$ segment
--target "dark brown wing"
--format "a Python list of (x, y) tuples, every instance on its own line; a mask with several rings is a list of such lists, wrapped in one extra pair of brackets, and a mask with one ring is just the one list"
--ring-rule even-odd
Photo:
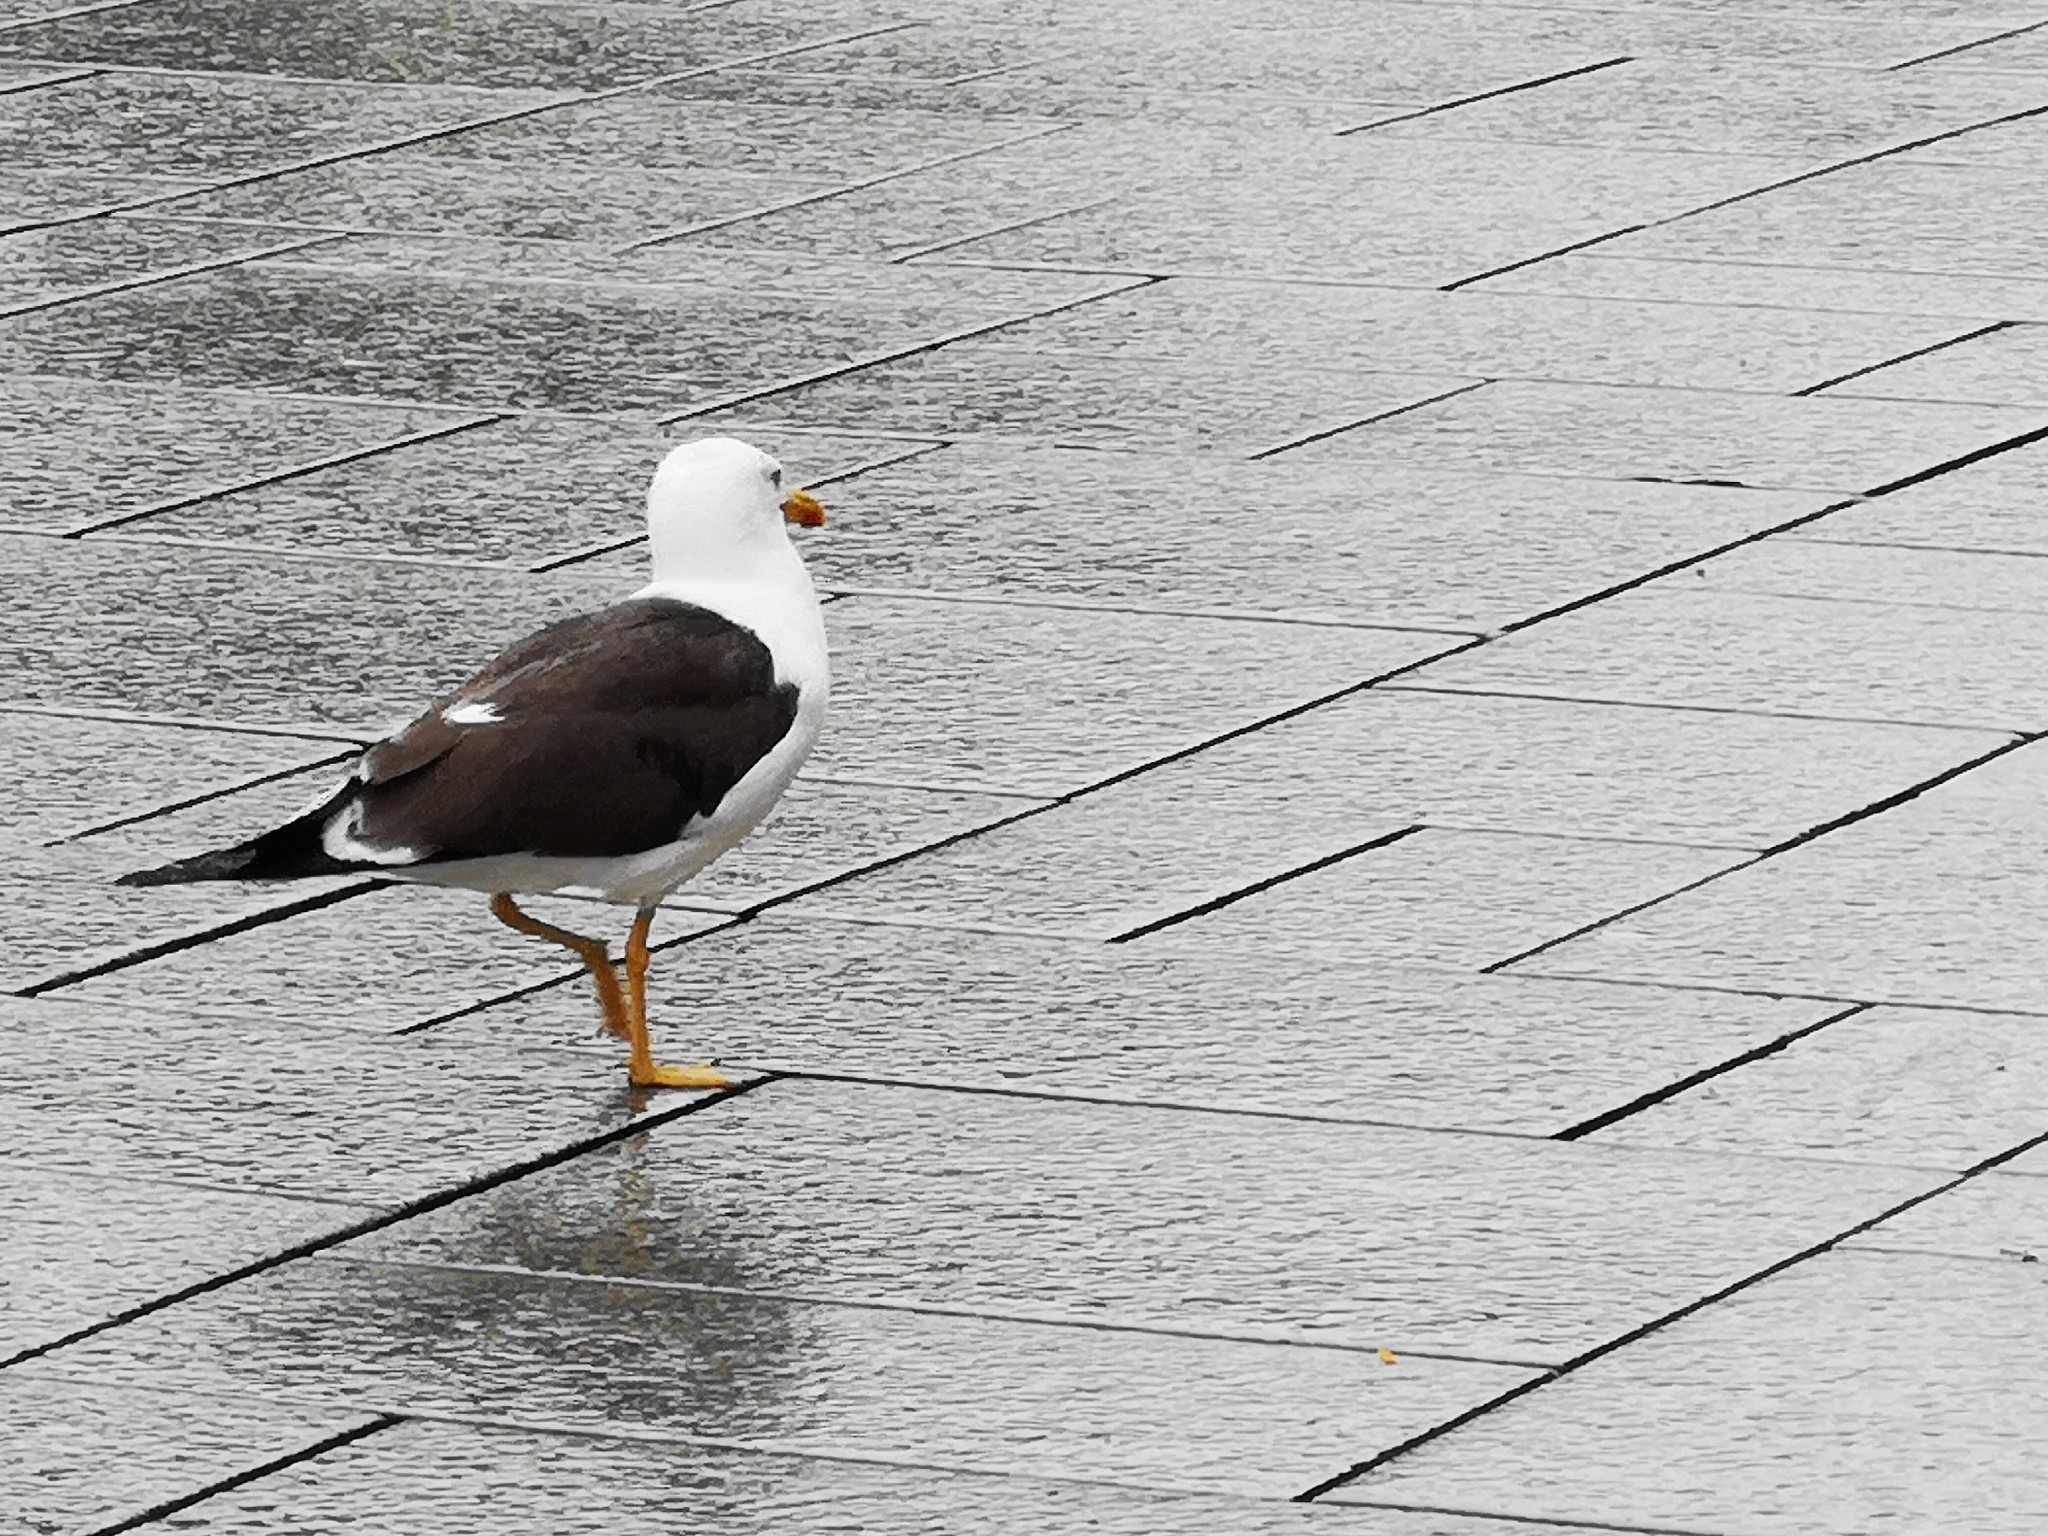
[(709, 817), (732, 787), (784, 737), (796, 717), (797, 688), (777, 683), (769, 649), (755, 634), (703, 608), (662, 599), (641, 599), (553, 624), (509, 648), (452, 697), (364, 755), (355, 838), (378, 848), (411, 849), (434, 861), (521, 852), (557, 856), (621, 856), (673, 842), (693, 818)]
[[(797, 714), (798, 689), (775, 680), (772, 656), (759, 636), (707, 610), (672, 601), (643, 598), (551, 625), (510, 647), (453, 696), (365, 753), (352, 780), (321, 806), (248, 842), (122, 877), (133, 885), (228, 879), (284, 879), (516, 853), (577, 857), (620, 857), (673, 842), (694, 818), (710, 817), (733, 786), (786, 735)], [(359, 853), (338, 858), (326, 850), (324, 831), (337, 813), (346, 817)]]

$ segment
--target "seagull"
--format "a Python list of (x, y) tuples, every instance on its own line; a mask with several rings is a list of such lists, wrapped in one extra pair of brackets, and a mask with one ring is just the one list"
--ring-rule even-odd
[[(830, 672), (820, 603), (786, 526), (823, 526), (825, 509), (805, 491), (783, 494), (781, 466), (769, 455), (735, 438), (713, 437), (675, 447), (657, 467), (647, 497), (652, 582), (621, 602), (549, 625), (510, 646), (458, 690), (358, 757), (346, 782), (305, 813), (248, 841), (121, 877), (123, 885), (293, 879), (359, 873), (488, 893), (492, 914), (513, 928), (569, 947), (593, 976), (606, 1030), (628, 1043), (628, 1078), (634, 1086), (716, 1088), (730, 1083), (715, 1067), (656, 1064), (645, 1018), (650, 926), (662, 898), (737, 844), (779, 800), (817, 740), (826, 708)], [(626, 946), (623, 985), (604, 941), (564, 930), (524, 913), (514, 896), (548, 891), (591, 896), (637, 908)]]

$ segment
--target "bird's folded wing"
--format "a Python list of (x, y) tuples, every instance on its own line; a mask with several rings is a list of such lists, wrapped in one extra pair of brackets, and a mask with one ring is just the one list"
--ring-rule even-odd
[(692, 820), (710, 817), (733, 786), (786, 735), (797, 714), (797, 688), (777, 681), (771, 652), (754, 633), (703, 608), (661, 599), (638, 599), (550, 626), (508, 648), (464, 687), (362, 757), (343, 835), (351, 851), (379, 862), (426, 862), (520, 853), (570, 857), (619, 857), (674, 842)]

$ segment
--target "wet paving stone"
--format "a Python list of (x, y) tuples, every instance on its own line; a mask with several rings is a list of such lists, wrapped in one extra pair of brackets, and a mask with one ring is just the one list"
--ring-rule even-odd
[[(831, 536), (806, 542), (805, 557), (825, 587), (921, 589), (1273, 614), (1285, 617), (1491, 629), (1695, 552), (1821, 509), (1823, 497), (1718, 488), (1523, 476), (1384, 464), (1363, 475), (1352, 465), (1302, 464), (1293, 453), (1253, 464), (1196, 454), (1116, 454), (973, 441), (866, 471), (831, 489)], [(781, 433), (747, 425), (740, 435), (774, 442)]]
[(1070, 791), (1442, 651), (1453, 642), (1441, 635), (1339, 626), (1274, 624), (1099, 610), (853, 596), (828, 605), (827, 626), (834, 648), (834, 723), (811, 761), (817, 775), (984, 786), (1046, 795)]
[[(1913, 800), (1554, 949), (1530, 963), (1541, 974), (1603, 976), (1794, 991), (1863, 1001), (2048, 1011), (2038, 960), (2037, 893), (2048, 879), (2034, 817), (2044, 771), (2041, 749), (2025, 747), (1935, 788)], [(1780, 914), (1800, 911), (1800, 924), (1788, 929)]]
[(110, 285), (154, 279), (176, 273), (191, 266), (261, 254), (308, 238), (303, 232), (178, 223), (168, 220), (122, 217), (17, 232), (0, 240), (0, 312), (55, 302)]
[[(10, 170), (4, 190), (0, 190), (0, 235), (51, 221), (84, 217), (116, 209), (140, 206), (200, 188), (203, 183), (162, 177), (126, 176), (82, 170)], [(8, 34), (0, 31), (0, 45)]]
[(482, 1426), (413, 1421), (182, 1510), (177, 1528), (207, 1536), (247, 1536), (274, 1531), (280, 1518), (331, 1525), (369, 1536), (670, 1536), (680, 1507), (725, 1530), (810, 1536), (854, 1530), (888, 1536), (967, 1528), (999, 1536), (1207, 1536), (1221, 1529), (1248, 1536), (1562, 1536), (1559, 1532), (1477, 1518), (1302, 1506), (1275, 1499), (1169, 1494), (1075, 1482), (870, 1465), (845, 1461)]
[[(848, 429), (877, 428), (910, 435), (947, 438), (981, 433), (1054, 445), (1145, 451), (1156, 445), (1171, 451), (1219, 450), (1245, 456), (1407, 407), (1477, 382), (1452, 375), (1389, 373), (1361, 375), (1322, 370), (1248, 375), (1237, 361), (1213, 358), (1168, 362), (1076, 352), (1048, 353), (999, 339), (967, 340), (749, 402), (737, 414), (748, 422)], [(734, 419), (731, 414), (698, 418), (713, 428)]]
[[(2039, 1265), (2048, 1253), (2048, 1179), (2048, 1160), (2037, 1146), (1987, 1173), (1913, 1207), (1848, 1240), (1845, 1248)], [(2000, 1151), (2019, 1145), (2020, 1138), (2014, 1137)]]
[(454, 413), (187, 388), (172, 384), (123, 384), (34, 375), (0, 374), (0, 443), (8, 457), (9, 479), (0, 525), (61, 531), (93, 527), (166, 505), (476, 419)]
[[(732, 1065), (1285, 1114), (1552, 1135), (1841, 1010), (1836, 1005), (1657, 988), (1405, 968), (1380, 958), (1305, 966), (1262, 950), (1097, 944), (770, 914), (698, 939), (651, 975), (651, 1005), (668, 1031)], [(511, 1000), (434, 1029), (483, 1052), (502, 1039), (579, 1051), (587, 1063), (609, 1060), (604, 1043), (585, 1036), (587, 1002), (568, 988)]]
[(1916, 358), (1905, 360), (1848, 382), (1830, 392), (1836, 396), (1857, 395), (1905, 400), (1951, 400), (2037, 406), (2048, 400), (2048, 389), (2036, 381), (2048, 353), (2041, 326), (2018, 325)]
[(1588, 300), (1495, 292), (1486, 287), (1443, 292), (1172, 279), (1008, 329), (999, 340), (1006, 347), (1096, 352), (1184, 367), (1222, 356), (1235, 368), (1260, 377), (1330, 370), (1434, 372), (1469, 378), (1515, 378), (1784, 393), (1962, 335), (1973, 327), (1943, 318), (1916, 320), (1834, 312)]
[[(67, 1349), (58, 1368), (69, 1378), (126, 1380), (181, 1390), (278, 1393), (297, 1403), (509, 1420), (648, 1439), (710, 1438), (726, 1445), (962, 1470), (1097, 1479), (1165, 1489), (1285, 1497), (1376, 1446), (1388, 1445), (1530, 1376), (1525, 1368), (1415, 1358), (1389, 1368), (1371, 1354), (917, 1313), (552, 1276), (326, 1259), (286, 1266)], [(743, 1282), (756, 1260), (707, 1236), (697, 1249), (699, 1273)], [(654, 1192), (627, 1182), (615, 1202), (625, 1210), (648, 1206)]]
[(1351, 191), (1342, 210), (1304, 199), (1285, 187), (1231, 180), (1228, 192), (1196, 182), (1144, 193), (959, 244), (944, 259), (1042, 263), (1161, 274), (1188, 273), (1437, 285), (1457, 281), (1648, 220), (1670, 217), (1770, 181), (1784, 169), (1782, 160), (1422, 138), (1377, 144), (1366, 135), (1343, 142)]
[[(416, 86), (375, 86), (200, 74), (103, 73), (28, 94), (0, 95), (0, 161), (60, 173), (83, 163), (109, 171), (210, 181), (374, 145), (555, 99), (545, 92), (487, 92)], [(161, 13), (162, 6), (140, 6), (130, 11)], [(0, 32), (0, 49), (19, 36)]]
[(1643, 1153), (1501, 1138), (834, 1083), (781, 1081), (619, 1148), (349, 1243), (346, 1256), (960, 1311), (1002, 1318), (1269, 1341), (1515, 1362), (1559, 1360), (1839, 1229), (1846, 1213), (1874, 1214), (1931, 1182), (1924, 1172), (1867, 1169), (1816, 1174), (1814, 1165)]
[(1746, 304), (1974, 318), (1981, 324), (2003, 319), (2048, 319), (2048, 281), (2015, 276), (1863, 270), (1824, 266), (1619, 255), (1605, 244), (1593, 250), (1562, 256), (1487, 280), (1474, 290), (1638, 299), (1677, 304)]
[(481, 409), (678, 410), (929, 339), (936, 332), (977, 323), (947, 306), (881, 309), (834, 298), (618, 283), (579, 284), (332, 270), (267, 263), (205, 273), (0, 321), (0, 367), (113, 381), (162, 381), (459, 404)]
[(1977, 1012), (1880, 1008), (1836, 1022), (1774, 1054), (1595, 1133), (1593, 1139), (1635, 1145), (1883, 1160), (1960, 1170), (2048, 1129), (2048, 1110), (2040, 1105), (2038, 1085), (2048, 1065), (2048, 1043), (2038, 1018)]
[(1667, 1528), (1853, 1536), (1884, 1527), (2018, 1533), (2034, 1530), (2044, 1509), (2038, 1471), (2043, 1442), (2038, 1419), (2019, 1407), (2048, 1389), (2042, 1269), (2016, 1265), (1843, 1251), (1822, 1255), (1639, 1342), (1362, 1478), (1331, 1499), (1472, 1507), (1527, 1517), (1644, 1523)]
[(1606, 247), (1611, 255), (1774, 263), (1896, 272), (2033, 277), (2048, 275), (2048, 263), (2029, 232), (2039, 225), (2048, 193), (2036, 178), (2000, 165), (1971, 166), (1901, 155), (1858, 165), (1666, 226), (1623, 236)]
[(1821, 599), (1846, 604), (1892, 603), (1941, 609), (1993, 612), (2048, 612), (2048, 571), (2038, 559), (1987, 552), (1948, 550), (1905, 550), (1888, 546), (1809, 539), (1765, 540), (1721, 555), (1701, 567), (1700, 581), (1718, 590)]
[(351, 1226), (368, 1213), (348, 1204), (261, 1195), (238, 1189), (63, 1172), (11, 1156), (0, 1157), (0, 1214), (4, 1214), (9, 1243), (0, 1252), (0, 1277), (9, 1293), (9, 1308), (0, 1325), (0, 1353), (51, 1344), (77, 1329), (107, 1321), (133, 1307), (241, 1265), (283, 1252), (306, 1240)]
[(1173, 818), (1139, 819), (1154, 807), (1108, 791), (792, 903), (791, 912), (1106, 939), (1176, 918), (1265, 881), (1285, 879), (1274, 891), (1143, 938), (1150, 945), (1250, 943), (1318, 965), (1355, 957), (1392, 964), (1483, 965), (1739, 862), (1734, 851), (1428, 829), (1335, 865), (1336, 878), (1290, 877), (1305, 864), (1404, 830), (1399, 813), (1350, 814), (1341, 825), (1263, 814), (1208, 833), (1197, 858), (1185, 839), (1184, 802)]
[[(66, 1190), (73, 1174), (108, 1182), (165, 1180), (273, 1196), (387, 1209), (437, 1194), (622, 1127), (644, 1113), (672, 1111), (701, 1096), (677, 1089), (649, 1095), (628, 1090), (622, 1045), (606, 1060), (531, 1048), (540, 1038), (503, 1035), (486, 1045), (434, 1035), (377, 1040), (320, 998), (320, 976), (294, 970), (268, 1001), (235, 1019), (177, 1012), (184, 1000), (175, 989), (141, 1009), (66, 997), (0, 1000), (10, 1064), (1, 1094), (13, 1155)], [(596, 1007), (585, 994), (587, 1013), (574, 1021), (578, 1037), (593, 1030)], [(365, 991), (374, 991), (379, 958), (372, 953), (365, 964)], [(301, 1006), (298, 983), (303, 973), (313, 989)], [(670, 1030), (657, 1038), (683, 1047)]]
[(0, 1380), (0, 1497), (29, 1536), (100, 1529), (365, 1424), (372, 1416), (348, 1411), (300, 1411), (235, 1397), (199, 1399), (128, 1390), (116, 1384), (60, 1382), (17, 1367)]
[(260, 776), (331, 759), (340, 746), (272, 736), (197, 730), (119, 721), (56, 717), (0, 710), (0, 770), (10, 789), (0, 809), (0, 846), (25, 849), (158, 807), (217, 792)]
[[(1475, 139), (1788, 157), (1787, 173), (1975, 124), (2041, 104), (2036, 82), (1985, 74), (1962, 81), (1911, 71), (1852, 69), (1774, 59), (1674, 55), (1638, 58), (1549, 88), (1512, 93), (1458, 106), (1446, 127)], [(1428, 130), (1406, 122), (1370, 129), (1374, 136), (1403, 139)], [(1835, 34), (1851, 40), (1879, 18), (1863, 15)]]
[(514, 166), (459, 162), (406, 151), (394, 151), (179, 200), (176, 210), (200, 218), (261, 221), (298, 227), (536, 239), (630, 242), (674, 226), (677, 221), (727, 217), (824, 190), (824, 184), (752, 173), (701, 169), (655, 170), (573, 163)]
[(1877, 499), (1842, 509), (1790, 536), (1797, 538), (2034, 555), (2048, 554), (2048, 534), (2044, 534), (2036, 512), (2048, 490), (2048, 450), (2038, 445), (2009, 452)]
[(1560, 474), (1734, 482), (1754, 486), (1858, 494), (2048, 424), (2048, 411), (2009, 406), (1857, 400), (1822, 395), (1793, 399), (1746, 393), (1624, 388), (1523, 381), (1507, 381), (1289, 450), (1306, 461), (1369, 463), (1389, 461)]
[[(412, 555), (529, 565), (644, 536), (646, 490), (654, 468), (673, 444), (706, 435), (686, 422), (667, 434), (620, 423), (542, 416), (513, 416), (463, 433), (390, 450), (375, 456), (147, 518), (127, 532), (288, 551), (319, 548), (341, 553)], [(778, 433), (751, 438), (777, 455), (792, 486), (810, 484), (917, 448), (897, 440)], [(645, 582), (645, 549), (639, 545), (608, 565), (626, 583)], [(830, 538), (839, 538), (839, 495), (825, 490), (834, 514)], [(820, 539), (806, 539), (804, 552), (814, 565)]]
[(802, 25), (786, 13), (753, 15), (750, 8), (701, 11), (684, 21), (679, 8), (654, 4), (586, 5), (455, 0), (425, 15), (402, 0), (326, 0), (282, 14), (258, 0), (157, 0), (147, 4), (83, 12), (0, 33), (0, 55), (194, 71), (208, 70), (364, 81), (585, 89), (628, 84), (809, 40)]
[(1557, 618), (1464, 656), (1447, 657), (1410, 677), (1427, 686), (1841, 718), (1960, 725), (1979, 730), (2029, 730), (2041, 722), (2041, 702), (2029, 679), (2040, 646), (2038, 615), (1870, 598), (1859, 600), (1715, 589), (1703, 577), (1684, 573)]

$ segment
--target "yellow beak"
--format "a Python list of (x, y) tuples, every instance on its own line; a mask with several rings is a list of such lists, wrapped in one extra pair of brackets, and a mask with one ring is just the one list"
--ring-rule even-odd
[(781, 509), (787, 523), (808, 528), (822, 527), (827, 523), (826, 508), (806, 491), (796, 490), (784, 501)]

